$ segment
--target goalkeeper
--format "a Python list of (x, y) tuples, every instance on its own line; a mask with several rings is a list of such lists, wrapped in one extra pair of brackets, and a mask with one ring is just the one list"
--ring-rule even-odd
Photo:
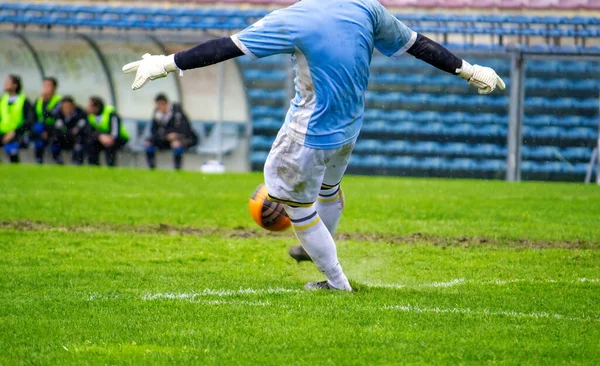
[(327, 279), (321, 282), (313, 282), (306, 285), (306, 289), (325, 289), (352, 290), (339, 262), (333, 237), (343, 210), (343, 196), (340, 184), (363, 121), (364, 99), (369, 77), (371, 59), (374, 48), (390, 57), (396, 57), (406, 52), (444, 71), (461, 77), (482, 94), (489, 94), (497, 88), (505, 89), (504, 81), (492, 69), (468, 63), (424, 35), (416, 33), (397, 19), (375, 0), (302, 0), (289, 7), (273, 12), (241, 32), (232, 36), (208, 41), (188, 50), (169, 56), (144, 55), (142, 59), (124, 66), (123, 72), (137, 72), (132, 88), (139, 89), (149, 81), (166, 76), (170, 72), (199, 68), (227, 60), (244, 54), (254, 59), (279, 54), (291, 54), (294, 62), (296, 96), (291, 102), (285, 121), (271, 149), (264, 168), (265, 181), (271, 199), (283, 203), (292, 222), (294, 231), (302, 246)]

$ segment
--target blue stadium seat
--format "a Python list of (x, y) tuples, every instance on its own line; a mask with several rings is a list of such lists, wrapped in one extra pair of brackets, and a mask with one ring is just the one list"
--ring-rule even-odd
[(251, 164), (263, 165), (266, 160), (269, 153), (262, 151), (253, 151), (250, 155), (250, 160)]
[(377, 140), (371, 140), (359, 139), (356, 144), (354, 149), (357, 153), (366, 154), (372, 154), (382, 152), (385, 150), (381, 142)]
[(592, 152), (592, 148), (580, 147), (569, 147), (571, 148), (566, 148), (562, 150), (560, 152), (565, 159), (572, 160), (588, 160), (591, 156)]
[(502, 160), (484, 160), (476, 162), (476, 170), (488, 172), (502, 172), (506, 170), (506, 162)]
[(393, 140), (391, 141), (385, 142), (383, 146), (384, 151), (389, 152), (387, 153), (398, 155), (405, 154), (411, 152), (411, 150), (412, 144), (406, 141), (398, 140)]
[(418, 166), (418, 161), (414, 157), (402, 156), (398, 156), (389, 160), (388, 164), (391, 168), (398, 169), (410, 169), (414, 168)]
[(265, 118), (261, 119), (258, 119), (253, 122), (253, 127), (256, 129), (277, 130), (281, 127), (283, 123), (281, 120), (272, 118)]

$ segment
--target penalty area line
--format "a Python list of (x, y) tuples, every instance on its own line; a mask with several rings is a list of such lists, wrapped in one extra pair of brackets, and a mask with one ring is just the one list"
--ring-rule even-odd
[(587, 316), (579, 317), (568, 316), (560, 314), (556, 314), (544, 312), (529, 312), (507, 311), (494, 311), (486, 309), (456, 308), (424, 307), (416, 305), (406, 304), (408, 305), (386, 305), (379, 309), (402, 312), (417, 313), (450, 314), (472, 315), (479, 316), (495, 316), (515, 318), (544, 319), (554, 319), (581, 322), (589, 321), (600, 322), (600, 318), (596, 318)]
[(276, 288), (258, 289), (248, 288), (235, 290), (219, 289), (207, 289), (197, 292), (171, 293), (147, 293), (141, 298), (144, 300), (170, 300), (174, 299), (181, 300), (193, 300), (198, 297), (214, 296), (219, 297), (242, 295), (267, 295), (272, 294), (295, 293), (301, 292), (301, 290), (296, 289)]
[(420, 283), (412, 284), (380, 283), (356, 282), (367, 287), (374, 288), (410, 289), (429, 288), (446, 288), (466, 285), (491, 286), (501, 286), (515, 283), (532, 284), (579, 284), (584, 283), (593, 284), (600, 283), (600, 279), (592, 278), (580, 278), (571, 280), (557, 279), (528, 279), (490, 280), (486, 281), (470, 280), (464, 278), (460, 278), (447, 281), (439, 282)]

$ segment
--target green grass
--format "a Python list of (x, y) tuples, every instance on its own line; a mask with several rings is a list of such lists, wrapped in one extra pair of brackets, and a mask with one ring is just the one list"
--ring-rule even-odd
[(290, 232), (275, 236), (256, 229), (247, 212), (247, 197), (262, 180), (261, 174), (209, 176), (191, 173), (0, 165), (0, 364), (149, 364), (291, 364), (506, 363), (513, 364), (600, 363), (600, 190), (594, 186), (558, 184), (348, 177), (343, 181), (348, 205), (340, 228), (339, 253), (343, 266), (358, 291), (352, 293), (302, 292), (303, 283), (323, 278), (311, 264), (298, 265), (286, 256), (286, 248), (295, 242)]

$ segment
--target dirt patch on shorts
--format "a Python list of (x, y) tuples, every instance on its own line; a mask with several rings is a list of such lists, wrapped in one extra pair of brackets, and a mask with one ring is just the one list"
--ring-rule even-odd
[[(38, 231), (85, 232), (98, 233), (115, 232), (148, 235), (154, 234), (167, 235), (185, 235), (201, 237), (219, 236), (229, 238), (243, 239), (260, 238), (280, 238), (293, 241), (295, 239), (292, 231), (288, 231), (275, 233), (256, 228), (249, 228), (240, 226), (232, 228), (214, 227), (180, 227), (162, 223), (157, 225), (140, 225), (132, 226), (112, 224), (103, 224), (64, 226), (51, 224), (38, 221), (20, 220), (22, 221), (0, 221), (0, 230)], [(557, 241), (526, 239), (518, 239), (510, 238), (502, 239), (483, 237), (445, 237), (419, 233), (415, 233), (408, 235), (398, 235), (387, 233), (367, 233), (363, 232), (353, 233), (344, 232), (336, 234), (336, 240), (343, 241), (354, 241), (384, 243), (395, 245), (431, 244), (442, 247), (458, 247), (467, 248), (481, 246), (489, 246), (537, 249), (554, 248), (579, 249), (600, 249), (600, 243), (577, 240), (569, 241)]]

